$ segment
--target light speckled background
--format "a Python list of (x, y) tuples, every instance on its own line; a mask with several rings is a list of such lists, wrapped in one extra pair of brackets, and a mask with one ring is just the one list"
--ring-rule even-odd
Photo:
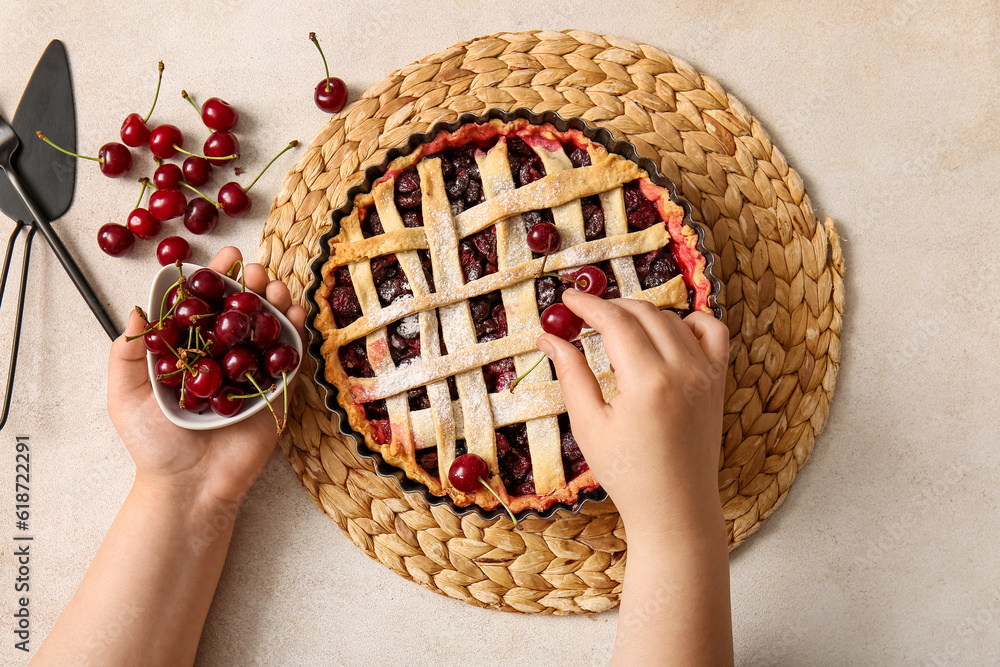
[[(0, 111), (11, 116), (36, 60), (52, 37), (67, 42), (76, 88), (81, 149), (114, 139), (125, 113), (147, 110), (157, 58), (167, 62), (164, 94), (155, 116), (202, 137), (195, 115), (177, 95), (183, 87), (200, 99), (218, 94), (240, 108), (244, 163), (251, 172), (292, 137), (309, 142), (326, 119), (311, 103), (311, 90), (323, 73), (307, 32), (319, 32), (334, 70), (357, 93), (393, 69), (466, 38), (502, 30), (576, 27), (655, 44), (713, 75), (756, 114), (805, 180), (819, 214), (835, 217), (843, 237), (849, 277), (843, 365), (829, 424), (781, 510), (731, 558), (737, 662), (747, 665), (994, 664), (1000, 654), (997, 506), (998, 345), (996, 235), (1000, 133), (995, 108), (1000, 85), (1000, 13), (995, 2), (692, 2), (542, 2), (463, 0), (419, 3), (303, 2), (293, 8), (270, 2), (0, 2)], [(427, 592), (368, 559), (312, 504), (281, 455), (276, 453), (241, 513), (228, 561), (205, 631), (199, 658), (202, 665), (297, 664), (605, 664), (618, 615), (576, 618), (532, 617), (484, 611)], [(34, 556), (32, 578), (33, 647), (44, 637), (73, 592), (129, 488), (134, 469), (106, 416), (104, 401), (107, 340), (42, 241), (33, 255), (21, 366), (11, 422), (2, 434), (0, 496), (0, 663), (24, 664), (10, 636), (13, 435), (32, 436)], [(133, 184), (105, 179), (91, 164), (81, 164), (75, 205), (57, 227), (120, 323), (131, 304), (142, 303), (156, 266), (152, 244), (142, 242), (128, 259), (105, 258), (93, 241), (98, 225), (122, 220), (137, 196)], [(255, 188), (255, 211), (196, 240), (195, 261), (205, 261), (221, 244), (234, 243), (252, 258), (269, 204), (293, 158), (283, 162)], [(151, 172), (145, 153), (135, 173)]]

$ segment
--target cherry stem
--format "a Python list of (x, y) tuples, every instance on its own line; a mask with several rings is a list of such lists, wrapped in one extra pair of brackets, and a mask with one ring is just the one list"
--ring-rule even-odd
[[(180, 286), (181, 281), (179, 280), (168, 287), (161, 299), (160, 312), (160, 316), (159, 321), (163, 322), (164, 314), (163, 310), (165, 306), (165, 303), (170, 292), (173, 289)], [(176, 305), (176, 304), (181, 299), (178, 299), (167, 313), (172, 312)]]
[(184, 383), (182, 382), (180, 386), (181, 388), (181, 394), (179, 400), (179, 408), (184, 411), (185, 405), (185, 390), (186, 388)]
[(221, 204), (207, 196), (196, 188), (192, 186), (185, 182), (181, 181), (179, 184), (191, 190), (206, 200), (213, 205), (218, 209), (221, 208)]
[(154, 98), (151, 108), (143, 120), (144, 124), (150, 118), (152, 113), (155, 108), (160, 90), (162, 81), (162, 76), (164, 69), (164, 65), (163, 61), (159, 61), (158, 66), (158, 81)]
[(165, 339), (163, 342), (168, 348), (182, 364), (187, 371), (193, 375), (196, 373), (187, 362), (176, 349), (171, 346)]
[(572, 283), (581, 287), (586, 287), (590, 284), (589, 279), (585, 280), (581, 279), (574, 279), (564, 275), (556, 273), (546, 272), (542, 276), (552, 277), (560, 279), (560, 280)]
[(501, 503), (501, 504), (505, 509), (512, 520), (513, 526), (517, 526), (518, 521), (507, 504), (486, 481), (485, 482), (481, 476), (476, 479)]
[(148, 317), (141, 307), (135, 306), (134, 310), (143, 320), (145, 322), (149, 325), (149, 321)]
[(143, 177), (137, 180), (142, 184), (142, 189), (135, 208), (139, 208), (141, 204), (144, 194), (147, 188), (150, 184), (148, 177)]
[(189, 102), (194, 109), (201, 115), (201, 110), (198, 106), (193, 100), (186, 90), (182, 90), (181, 93), (182, 98)]
[(314, 44), (319, 51), (324, 64), (326, 76), (325, 83), (326, 81), (326, 92), (330, 92), (330, 75), (326, 59), (317, 39), (315, 32), (309, 32), (309, 38)]
[(239, 266), (240, 279), (242, 286), (242, 292), (246, 292), (245, 275), (245, 267), (242, 260), (236, 260), (231, 267), (226, 273), (227, 277), (232, 278), (236, 275), (234, 272)]
[(186, 150), (174, 143), (173, 148), (177, 151), (193, 157), (197, 157), (209, 160), (224, 160), (235, 159), (240, 156), (239, 152), (225, 156), (208, 156), (195, 153)]
[(258, 391), (264, 400), (272, 414), (275, 420), (278, 435), (280, 435), (284, 427), (278, 419), (277, 414), (267, 396), (250, 374), (245, 373), (244, 376)]
[(171, 377), (180, 373), (186, 372), (184, 368), (181, 368), (169, 373), (157, 375), (156, 377), (157, 381), (162, 381), (163, 378)]
[(283, 387), (283, 414), (281, 426), (279, 432), (283, 431), (287, 423), (288, 411), (288, 388), (287, 371), (282, 371)]
[[(186, 349), (191, 349), (193, 344), (193, 334), (196, 327), (192, 327), (187, 330), (189, 331), (187, 344)], [(193, 321), (194, 316), (190, 317)]]
[(297, 140), (293, 140), (268, 163), (251, 183), (244, 190), (244, 192), (248, 192), (264, 173), (279, 157), (292, 148), (298, 145)]
[(277, 387), (273, 384), (268, 390), (244, 395), (228, 394), (227, 397), (229, 400), (238, 399), (245, 399), (254, 398), (260, 396), (264, 396), (266, 392), (274, 391)]
[(517, 385), (530, 373), (540, 364), (543, 359), (545, 359), (544, 353), (535, 363), (535, 364), (524, 373), (518, 377), (513, 380), (508, 390), (512, 393)]
[(94, 161), (103, 164), (104, 160), (102, 158), (82, 155), (71, 152), (57, 145), (47, 138), (42, 131), (36, 131), (36, 135), (47, 144), (65, 154), (74, 157)]

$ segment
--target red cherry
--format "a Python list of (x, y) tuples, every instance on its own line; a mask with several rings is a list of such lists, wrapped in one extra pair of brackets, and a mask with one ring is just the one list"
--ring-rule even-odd
[(161, 266), (165, 266), (173, 264), (179, 261), (183, 262), (190, 258), (191, 252), (190, 246), (186, 240), (178, 236), (173, 236), (163, 239), (159, 244), (156, 252), (157, 259)]
[(162, 60), (158, 64), (158, 81), (153, 103), (149, 112), (144, 118), (136, 113), (132, 113), (127, 116), (123, 122), (120, 131), (120, 135), (122, 142), (128, 146), (136, 148), (146, 144), (150, 136), (150, 130), (146, 122), (155, 108), (158, 99), (164, 66)]
[(223, 309), (224, 311), (235, 310), (241, 311), (248, 315), (253, 315), (261, 311), (262, 306), (260, 298), (254, 292), (236, 292), (227, 296)]
[(103, 174), (109, 177), (114, 178), (124, 176), (131, 169), (132, 163), (132, 157), (130, 152), (127, 147), (122, 144), (115, 142), (110, 142), (101, 147), (98, 154), (101, 164), (100, 168)]
[(184, 385), (186, 393), (201, 398), (207, 398), (215, 394), (222, 385), (223, 377), (220, 367), (212, 359), (201, 358), (191, 366), (195, 372), (184, 374)]
[(46, 137), (42, 131), (36, 131), (37, 137), (57, 150), (73, 157), (99, 162), (99, 167), (104, 175), (115, 178), (125, 175), (131, 169), (132, 159), (131, 154), (126, 146), (116, 142), (109, 142), (100, 147), (97, 157), (83, 155), (71, 152), (59, 146)]
[(527, 237), (527, 244), (532, 251), (545, 255), (551, 254), (555, 252), (559, 249), (561, 242), (561, 234), (554, 224), (546, 222), (542, 222), (534, 225), (529, 231)]
[(209, 400), (209, 405), (215, 413), (223, 417), (232, 417), (239, 413), (242, 408), (244, 402), (244, 398), (239, 398), (241, 391), (232, 385), (224, 384)]
[(233, 348), (228, 351), (223, 359), (222, 364), (225, 374), (229, 379), (238, 382), (245, 382), (247, 375), (253, 375), (258, 369), (259, 363), (257, 355), (249, 348), (242, 346)]
[(184, 214), (186, 206), (186, 199), (183, 193), (178, 189), (166, 189), (156, 191), (151, 194), (148, 203), (150, 213), (156, 220), (163, 221), (178, 217)]
[(178, 189), (183, 175), (180, 167), (172, 163), (163, 163), (154, 171), (153, 182), (157, 189)]
[(155, 379), (161, 384), (167, 387), (177, 387), (181, 384), (183, 373), (177, 372), (177, 358), (173, 354), (168, 352), (167, 354), (158, 358), (154, 364)]
[(98, 236), (98, 243), (101, 249), (107, 254), (115, 257), (119, 257), (129, 253), (133, 247), (135, 242), (134, 234), (130, 231), (128, 227), (115, 223), (109, 223), (104, 225), (99, 229)]
[(474, 454), (468, 453), (456, 458), (450, 467), (448, 476), (452, 485), (459, 490), (466, 493), (474, 492), (488, 475), (488, 468), (486, 462), (480, 457)]
[(192, 295), (197, 296), (210, 302), (217, 299), (221, 299), (225, 292), (225, 283), (220, 275), (211, 269), (205, 268), (201, 268), (194, 272), (187, 278), (186, 285), (188, 290)]
[(328, 64), (314, 32), (310, 32), (309, 37), (319, 51), (323, 61), (326, 77), (316, 87), (314, 93), (314, 101), (320, 109), (329, 113), (336, 113), (342, 110), (345, 105), (347, 97), (347, 87), (341, 79), (330, 76)]
[(205, 142), (203, 154), (209, 158), (216, 158), (207, 160), (214, 166), (222, 166), (230, 162), (239, 156), (240, 146), (237, 138), (233, 133), (222, 131), (218, 131), (211, 134)]
[(145, 240), (150, 240), (156, 237), (159, 233), (161, 229), (161, 222), (155, 219), (147, 209), (143, 208), (135, 208), (129, 215), (127, 222), (127, 227), (138, 237)]
[[(185, 395), (185, 401), (184, 410), (196, 413), (202, 413), (209, 405), (208, 399), (196, 396), (188, 391)], [(175, 396), (179, 403), (181, 395), (181, 388), (177, 387), (175, 390)], [(188, 375), (186, 372), (185, 377)]]
[(222, 313), (216, 320), (214, 330), (215, 338), (224, 344), (230, 347), (240, 344), (251, 334), (251, 319), (247, 314), (236, 310), (231, 310)]
[(204, 234), (214, 228), (218, 221), (218, 211), (215, 205), (202, 197), (198, 197), (189, 202), (184, 213), (184, 224), (187, 229), (195, 234)]
[[(188, 296), (179, 301), (174, 311), (174, 318), (178, 325), (182, 327), (195, 327), (209, 329), (213, 329), (213, 326), (205, 326), (208, 321), (213, 319), (210, 315), (212, 311), (211, 305), (202, 298), (195, 296)], [(210, 324), (214, 325), (214, 321)]]
[(565, 275), (569, 278), (584, 283), (572, 285), (578, 290), (595, 296), (602, 297), (607, 289), (608, 282), (606, 274), (598, 266), (588, 265)]
[(201, 116), (204, 124), (210, 129), (221, 132), (229, 132), (237, 123), (239, 118), (239, 114), (237, 110), (226, 102), (221, 99), (213, 96), (204, 102), (201, 109)]
[(177, 152), (177, 147), (183, 147), (183, 136), (180, 130), (176, 126), (165, 124), (152, 129), (149, 139), (149, 144), (151, 151), (155, 157), (162, 159), (168, 159), (174, 156)]
[[(157, 320), (151, 323), (150, 328), (143, 337), (147, 350), (159, 355), (173, 355), (172, 347), (175, 351), (182, 340), (182, 332), (172, 317), (167, 317), (161, 322)], [(172, 360), (176, 362), (176, 357)]]
[(225, 355), (230, 349), (225, 345), (216, 339), (214, 331), (202, 330), (201, 335), (207, 345), (206, 349), (210, 357), (217, 362), (221, 362)]
[(219, 192), (218, 199), (224, 213), (230, 217), (238, 217), (243, 215), (249, 211), (252, 203), (248, 195), (242, 186), (235, 182), (229, 182), (222, 186)]
[(296, 349), (292, 346), (286, 343), (280, 343), (273, 346), (266, 351), (263, 356), (263, 366), (266, 372), (270, 374), (273, 378), (281, 377), (282, 373), (289, 372), (296, 368), (299, 362), (299, 355)]
[(314, 100), (317, 106), (322, 110), (329, 113), (337, 113), (343, 109), (347, 101), (348, 93), (345, 83), (340, 78), (334, 77), (329, 77), (319, 82), (315, 88), (314, 93)]
[(120, 130), (120, 138), (125, 145), (135, 148), (146, 144), (150, 135), (150, 131), (143, 118), (137, 113), (132, 113), (125, 117)]
[(261, 350), (266, 349), (277, 343), (281, 333), (281, 327), (280, 323), (274, 315), (264, 312), (259, 312), (252, 316), (252, 326), (250, 336), (250, 340), (254, 347)]
[(183, 161), (182, 171), (184, 180), (189, 184), (195, 187), (199, 187), (205, 184), (210, 180), (212, 172), (211, 166), (208, 160), (199, 156), (190, 156)]
[(562, 303), (556, 303), (545, 309), (540, 316), (542, 329), (546, 332), (567, 340), (571, 340), (579, 335), (583, 325), (583, 321)]

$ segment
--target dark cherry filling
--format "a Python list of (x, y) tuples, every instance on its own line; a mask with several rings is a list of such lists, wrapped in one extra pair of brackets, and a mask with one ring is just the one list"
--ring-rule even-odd
[(436, 448), (432, 447), (424, 449), (418, 451), (416, 455), (417, 463), (427, 472), (433, 477), (438, 477), (438, 454)]
[(412, 293), (407, 277), (401, 268), (395, 255), (391, 254), (371, 259), (371, 266), (378, 296), (383, 307), (401, 299), (412, 297)]
[(523, 422), (500, 428), (496, 430), (496, 443), (501, 480), (510, 495), (516, 496), (533, 494), (535, 490), (527, 437), (526, 426)]
[(645, 290), (663, 284), (680, 273), (669, 244), (664, 247), (644, 254), (635, 256), (633, 261), (640, 284)]
[(379, 215), (375, 206), (370, 206), (367, 210), (361, 223), (362, 235), (366, 238), (370, 238), (373, 236), (385, 234)]
[(581, 199), (582, 212), (584, 221), (585, 237), (587, 241), (605, 237), (605, 222), (603, 210), (598, 196), (591, 196)]
[(336, 321), (338, 328), (343, 328), (359, 318), (361, 314), (361, 307), (353, 287), (353, 283), (348, 266), (341, 266), (334, 270), (333, 275), (335, 285), (331, 291), (327, 299)]
[(342, 346), (338, 351), (338, 355), (343, 368), (348, 377), (363, 378), (370, 378), (375, 376), (369, 362), (364, 339), (359, 339)]
[(469, 145), (461, 147), (448, 149), (437, 155), (441, 160), (441, 168), (445, 183), (445, 190), (454, 215), (458, 214), (469, 208), (485, 201), (481, 177), (475, 157), (478, 145)]
[(570, 428), (568, 415), (564, 413), (558, 417), (561, 439), (560, 444), (565, 478), (567, 481), (573, 479), (588, 470), (589, 466), (584, 459), (582, 454)]
[(641, 230), (646, 229), (661, 221), (659, 213), (654, 202), (647, 199), (641, 192), (638, 181), (634, 181), (623, 185), (623, 191), (627, 220), (630, 228)]
[(464, 282), (470, 282), (496, 272), (498, 268), (498, 259), (496, 241), (496, 230), (494, 225), (480, 232), (462, 240), (459, 246), (459, 260), (463, 272)]

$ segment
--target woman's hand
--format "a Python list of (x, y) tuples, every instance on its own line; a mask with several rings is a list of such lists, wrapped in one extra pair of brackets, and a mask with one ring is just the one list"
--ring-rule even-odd
[(710, 510), (712, 517), (720, 512), (717, 479), (721, 438), (724, 379), (729, 352), (727, 327), (706, 313), (696, 312), (683, 319), (670, 311), (659, 311), (651, 303), (630, 299), (605, 300), (571, 289), (564, 294), (564, 304), (602, 335), (603, 344), (612, 365), (620, 394), (606, 404), (595, 377), (583, 355), (570, 343), (548, 333), (540, 337), (537, 346), (554, 361), (575, 437), (596, 478), (609, 493), (623, 517), (630, 534), (642, 529), (696, 529)]
[[(145, 345), (141, 338), (127, 342), (124, 337), (140, 333), (146, 325), (134, 311), (130, 316), (124, 335), (115, 340), (110, 351), (108, 386), (108, 412), (115, 427), (135, 462), (137, 482), (174, 488), (228, 503), (238, 503), (256, 479), (272, 452), (276, 441), (274, 417), (266, 410), (229, 427), (207, 431), (191, 431), (176, 426), (163, 415), (155, 400), (147, 370)], [(288, 288), (280, 281), (269, 281), (264, 266), (249, 263), (245, 268), (246, 289), (259, 293), (285, 314), (302, 335), (305, 313), (301, 306), (292, 305)], [(225, 247), (208, 266), (219, 273), (226, 273), (242, 256), (237, 248)], [(282, 400), (271, 402), (280, 415)]]

